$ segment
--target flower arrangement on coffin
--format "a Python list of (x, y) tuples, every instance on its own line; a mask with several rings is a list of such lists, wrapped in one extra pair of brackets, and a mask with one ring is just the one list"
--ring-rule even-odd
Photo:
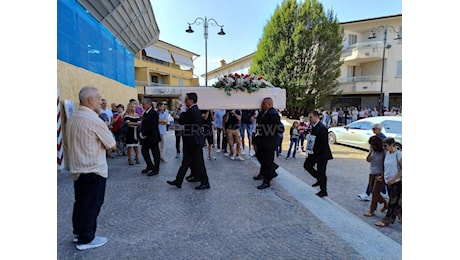
[(249, 93), (255, 92), (262, 88), (271, 87), (275, 87), (271, 83), (258, 76), (246, 74), (242, 74), (234, 73), (235, 74), (230, 74), (219, 77), (218, 81), (211, 86), (219, 89), (224, 89), (227, 95), (230, 96), (233, 90), (238, 91), (245, 91)]

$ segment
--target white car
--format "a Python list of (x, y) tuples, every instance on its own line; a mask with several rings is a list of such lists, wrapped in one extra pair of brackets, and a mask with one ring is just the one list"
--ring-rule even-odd
[(380, 116), (376, 117), (370, 117), (358, 120), (347, 125), (346, 126), (330, 127), (328, 131), (329, 133), (329, 143), (336, 143), (343, 144), (367, 150), (369, 150), (369, 145), (368, 141), (370, 137), (374, 135), (372, 129), (373, 125), (377, 123), (382, 124), (383, 127), (382, 132), (386, 137), (393, 137), (395, 140), (395, 145), (397, 149), (402, 150), (402, 116)]

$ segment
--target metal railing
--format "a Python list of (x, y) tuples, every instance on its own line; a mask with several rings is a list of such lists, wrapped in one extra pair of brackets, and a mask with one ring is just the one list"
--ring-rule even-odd
[(376, 48), (382, 47), (383, 49), (383, 42), (381, 41), (372, 41), (370, 42), (361, 42), (349, 45), (342, 50), (342, 52), (351, 50), (355, 49), (372, 48)]
[(360, 76), (348, 77), (343, 80), (340, 81), (340, 83), (346, 83), (361, 82), (378, 81), (380, 81), (381, 75), (366, 75), (364, 76)]
[(182, 87), (180, 86), (173, 86), (169, 84), (157, 83), (153, 82), (149, 83), (145, 81), (136, 80), (135, 82), (136, 86), (140, 86), (157, 87)]

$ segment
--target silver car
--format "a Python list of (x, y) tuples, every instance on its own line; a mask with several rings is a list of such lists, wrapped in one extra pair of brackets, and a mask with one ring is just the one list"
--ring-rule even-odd
[(377, 117), (370, 117), (358, 120), (345, 126), (331, 127), (329, 129), (329, 143), (336, 143), (343, 144), (367, 150), (369, 150), (369, 146), (368, 141), (371, 136), (374, 135), (372, 128), (374, 124), (379, 123), (383, 125), (382, 133), (387, 137), (393, 137), (395, 140), (395, 145), (397, 149), (402, 150), (402, 116), (379, 116)]

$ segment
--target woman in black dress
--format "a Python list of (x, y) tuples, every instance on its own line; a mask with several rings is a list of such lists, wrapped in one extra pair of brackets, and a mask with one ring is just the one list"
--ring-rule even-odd
[(133, 165), (133, 162), (131, 158), (132, 150), (134, 150), (135, 154), (135, 158), (136, 164), (140, 164), (139, 157), (139, 148), (138, 135), (137, 131), (141, 121), (140, 116), (135, 111), (135, 106), (133, 103), (129, 103), (124, 118), (124, 122), (126, 125), (126, 143), (128, 154), (128, 161), (129, 165)]

